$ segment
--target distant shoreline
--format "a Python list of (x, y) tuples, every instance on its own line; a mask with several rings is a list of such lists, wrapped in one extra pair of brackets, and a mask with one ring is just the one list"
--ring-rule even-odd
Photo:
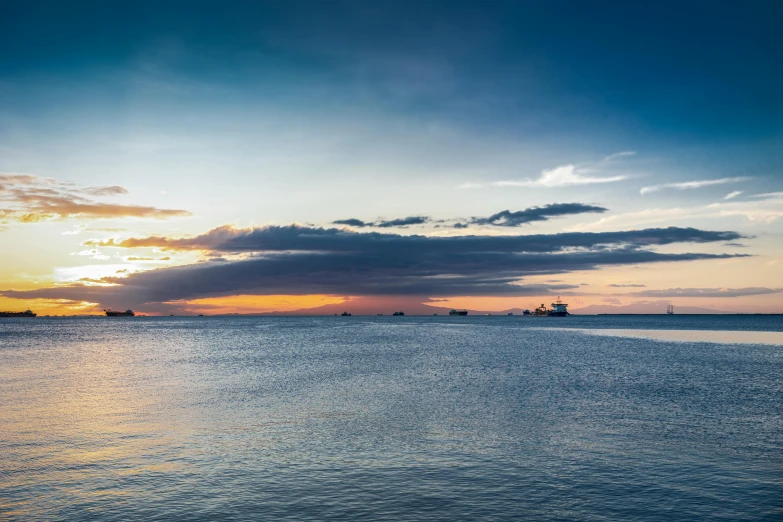
[[(148, 318), (165, 318), (169, 317), (182, 318), (214, 317), (221, 318), (239, 317), (243, 318), (264, 317), (288, 317), (293, 318), (336, 317), (331, 314), (322, 314), (314, 315), (296, 314), (253, 313), (249, 314), (177, 315), (138, 315), (132, 318), (110, 318), (100, 314), (88, 315), (45, 315), (34, 318), (22, 318), (28, 320), (46, 318), (104, 318), (114, 320)], [(686, 313), (674, 314), (616, 313), (582, 314), (574, 313), (569, 315), (573, 317), (629, 316), (643, 317), (647, 316), (651, 317), (678, 316), (682, 317), (707, 316), (783, 316), (783, 313), (760, 313), (727, 312), (723, 313)], [(491, 317), (496, 318), (502, 317), (506, 318), (510, 317), (530, 319), (541, 319), (542, 317), (517, 314), (511, 316), (502, 313), (492, 314), (477, 313), (466, 317), (477, 318)], [(447, 314), (408, 314), (402, 317), (437, 317), (441, 318), (452, 317)], [(353, 314), (352, 317), (393, 317), (397, 320), (401, 317), (390, 314), (379, 315), (375, 314)]]

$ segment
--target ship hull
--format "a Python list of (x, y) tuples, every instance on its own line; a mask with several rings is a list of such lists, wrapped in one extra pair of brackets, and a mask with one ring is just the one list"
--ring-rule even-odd
[(553, 317), (564, 317), (570, 315), (569, 312), (550, 312), (548, 315), (548, 316)]
[(0, 312), (0, 318), (13, 318), (36, 317), (37, 314), (33, 313), (17, 312)]

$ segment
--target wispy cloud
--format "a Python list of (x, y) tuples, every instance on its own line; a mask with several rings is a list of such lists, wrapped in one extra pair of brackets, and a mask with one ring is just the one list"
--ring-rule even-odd
[(467, 182), (462, 184), (461, 184), (456, 188), (463, 189), (467, 189), (482, 188), (486, 185), (479, 183), (471, 182)]
[(588, 175), (591, 170), (576, 167), (575, 165), (563, 165), (550, 170), (544, 170), (539, 178), (535, 179), (500, 181), (492, 183), (492, 186), (501, 187), (538, 187), (549, 188), (600, 183), (607, 183), (621, 181), (628, 178), (622, 175), (603, 177), (592, 176)]
[(101, 196), (124, 195), (130, 193), (127, 189), (121, 186), (114, 186), (105, 186), (89, 187), (83, 190), (86, 193), (95, 196)]
[[(563, 165), (550, 169), (544, 169), (539, 177), (535, 179), (507, 180), (492, 182), (487, 185), (495, 187), (530, 187), (551, 188), (580, 185), (617, 182), (628, 178), (628, 175), (595, 175), (603, 170), (616, 169), (616, 166), (608, 164), (617, 162), (622, 159), (637, 155), (635, 151), (621, 151), (607, 156), (600, 160), (578, 165), (572, 164)], [(483, 188), (488, 184), (472, 182), (466, 182), (457, 187), (461, 189)]]
[(772, 192), (770, 193), (757, 194), (749, 197), (760, 199), (783, 199), (783, 192)]
[(733, 191), (725, 196), (723, 199), (725, 200), (729, 200), (734, 198), (742, 194), (744, 192), (742, 191)]
[(635, 156), (637, 152), (633, 151), (624, 151), (615, 153), (609, 155), (604, 158), (604, 162), (608, 162), (616, 160), (621, 158)]
[(0, 204), (6, 208), (0, 208), (0, 223), (18, 222), (29, 223), (78, 217), (82, 219), (123, 218), (128, 217), (162, 219), (190, 215), (189, 211), (173, 209), (162, 209), (157, 207), (111, 203), (100, 201), (93, 198), (128, 194), (128, 190), (120, 186), (107, 186), (80, 188), (70, 183), (24, 174), (0, 174)]
[(783, 191), (777, 196), (773, 193), (761, 195), (756, 200), (742, 199), (716, 202), (706, 205), (684, 208), (677, 207), (669, 208), (650, 208), (639, 211), (605, 216), (593, 222), (576, 224), (567, 229), (572, 231), (605, 230), (615, 228), (620, 224), (625, 227), (636, 227), (660, 224), (692, 223), (696, 219), (717, 219), (735, 216), (743, 217), (752, 222), (761, 223), (771, 223), (783, 218)]
[(730, 178), (725, 178), (706, 180), (700, 180), (680, 182), (662, 184), (644, 187), (640, 190), (640, 194), (646, 194), (667, 189), (672, 189), (683, 190), (696, 189), (709, 186), (719, 185), (742, 182), (751, 179), (750, 177), (728, 177)]
[(634, 292), (629, 294), (638, 297), (698, 297), (721, 298), (774, 294), (783, 292), (782, 288), (747, 287), (745, 288), (676, 288), (649, 290)]

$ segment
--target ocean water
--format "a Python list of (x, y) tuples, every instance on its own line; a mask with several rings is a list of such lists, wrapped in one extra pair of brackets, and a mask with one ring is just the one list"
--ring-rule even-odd
[(779, 316), (676, 316), (508, 317), (133, 318), (0, 319), (0, 520), (446, 520), (783, 520), (783, 317)]

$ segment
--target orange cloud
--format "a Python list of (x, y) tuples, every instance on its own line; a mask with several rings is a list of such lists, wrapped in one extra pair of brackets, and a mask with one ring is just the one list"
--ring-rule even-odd
[(204, 234), (189, 238), (172, 238), (161, 236), (153, 236), (141, 238), (130, 238), (119, 240), (112, 238), (104, 240), (89, 240), (84, 242), (83, 246), (125, 248), (159, 248), (165, 250), (179, 250), (183, 251), (202, 250), (206, 251), (214, 249), (215, 245), (235, 237), (243, 232), (250, 233), (253, 229), (238, 229), (230, 225), (224, 225), (213, 229)]
[(149, 206), (116, 204), (97, 201), (92, 198), (127, 194), (128, 190), (120, 186), (89, 187), (84, 189), (75, 188), (70, 184), (29, 175), (15, 174), (0, 174), (0, 203), (7, 208), (0, 209), (0, 218), (5, 222), (14, 221), (22, 223), (34, 223), (44, 221), (77, 217), (84, 219), (117, 218), (130, 217), (160, 219), (192, 215), (189, 211), (176, 209), (162, 209)]

